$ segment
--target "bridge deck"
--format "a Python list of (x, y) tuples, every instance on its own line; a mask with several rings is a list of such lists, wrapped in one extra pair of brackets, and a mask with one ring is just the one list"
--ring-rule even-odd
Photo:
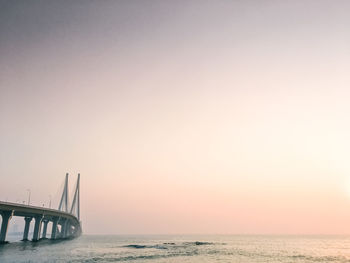
[[(0, 201), (0, 213), (2, 220), (0, 230), (0, 244), (6, 243), (6, 237), (8, 226), (11, 220), (12, 216), (17, 216), (24, 217), (25, 221), (23, 236), (23, 240), (28, 240), (28, 235), (31, 221), (34, 217), (34, 224), (33, 241), (37, 241), (41, 238), (46, 238), (48, 222), (52, 221), (51, 239), (64, 238), (71, 238), (79, 236), (82, 232), (80, 220), (80, 174), (78, 174), (77, 182), (73, 200), (71, 206), (68, 205), (68, 172), (65, 179), (65, 186), (58, 209), (54, 209), (15, 203)], [(43, 224), (43, 229), (41, 232), (41, 227)], [(70, 213), (61, 210), (70, 211)]]
[(42, 215), (45, 217), (50, 218), (57, 217), (71, 220), (79, 225), (79, 221), (76, 216), (66, 212), (48, 208), (42, 207), (32, 206), (28, 205), (24, 205), (16, 203), (4, 202), (0, 201), (0, 211), (14, 211), (14, 215), (17, 216), (29, 216), (33, 217), (37, 215)]

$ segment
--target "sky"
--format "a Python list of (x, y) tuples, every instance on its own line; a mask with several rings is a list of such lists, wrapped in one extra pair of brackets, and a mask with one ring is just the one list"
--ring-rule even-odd
[(168, 0), (136, 1), (82, 1), (0, 0), (0, 199), (18, 203), (27, 200), (30, 188), (32, 205), (48, 205), (51, 196), (53, 206), (57, 206), (66, 171), (70, 174), (70, 190), (73, 190), (77, 173), (81, 173), (81, 217), (85, 234), (350, 234), (350, 121), (350, 30), (350, 1), (274, 0), (252, 1), (172, 1)]

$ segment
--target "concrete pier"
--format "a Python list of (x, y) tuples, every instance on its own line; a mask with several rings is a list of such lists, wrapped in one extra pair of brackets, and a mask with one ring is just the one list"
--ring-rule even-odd
[(60, 237), (62, 238), (66, 238), (67, 236), (67, 220), (63, 220), (61, 224), (61, 233)]
[(22, 241), (28, 241), (28, 236), (29, 232), (30, 224), (32, 220), (32, 217), (26, 217), (24, 218), (25, 222), (25, 226), (24, 230), (23, 237)]
[(50, 220), (44, 219), (42, 221), (43, 226), (42, 239), (46, 239), (47, 232), (47, 228), (49, 221)]
[(52, 224), (51, 239), (56, 239), (57, 234), (57, 230), (58, 222), (59, 218), (55, 217), (52, 221), (53, 222)]
[(41, 229), (41, 225), (43, 217), (42, 215), (38, 215), (34, 217), (35, 221), (33, 237), (32, 241), (38, 241), (40, 237)]
[(2, 211), (1, 213), (0, 211), (2, 218), (2, 222), (0, 232), (0, 244), (2, 243), (6, 243), (6, 236), (8, 228), (8, 225), (11, 218), (13, 214), (13, 211)]

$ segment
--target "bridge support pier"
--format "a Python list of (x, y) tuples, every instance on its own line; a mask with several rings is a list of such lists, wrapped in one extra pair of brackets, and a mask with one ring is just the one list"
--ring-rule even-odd
[(67, 236), (67, 230), (68, 222), (66, 219), (62, 222), (61, 229), (61, 233), (60, 238), (66, 238)]
[(42, 222), (43, 224), (43, 228), (42, 239), (46, 239), (47, 232), (47, 228), (49, 221), (48, 219), (44, 219)]
[(40, 236), (41, 228), (41, 224), (43, 217), (44, 216), (40, 215), (34, 217), (35, 221), (33, 237), (32, 241), (36, 242), (37, 241), (39, 240)]
[(13, 214), (13, 211), (3, 211), (2, 213), (1, 211), (2, 221), (0, 232), (0, 244), (2, 243), (6, 243), (6, 236), (8, 228), (8, 225), (11, 218)]
[(54, 218), (52, 222), (53, 222), (52, 224), (51, 239), (56, 239), (57, 233), (57, 227), (59, 218)]
[(24, 218), (25, 222), (25, 226), (24, 230), (23, 237), (22, 241), (28, 241), (28, 236), (29, 232), (30, 224), (32, 220), (32, 217), (26, 217)]
[(66, 231), (66, 236), (64, 237), (68, 238), (72, 236), (72, 227), (70, 223), (71, 222), (67, 222)]

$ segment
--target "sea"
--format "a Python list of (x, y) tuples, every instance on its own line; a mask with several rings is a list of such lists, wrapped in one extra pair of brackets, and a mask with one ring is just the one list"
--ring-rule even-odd
[(274, 262), (278, 263), (297, 262), (301, 263), (312, 262), (350, 262), (350, 236), (267, 236), (237, 235), (213, 235), (207, 236), (203, 235), (189, 236), (191, 235), (161, 236), (150, 235), (144, 236), (127, 236), (115, 235), (102, 236), (84, 235), (76, 239), (60, 241), (43, 240), (36, 243), (30, 242), (13, 242), (0, 246), (0, 263), (17, 263), (70, 262), (74, 263), (115, 262), (184, 263), (191, 262), (195, 263), (218, 262), (246, 262), (251, 263)]

